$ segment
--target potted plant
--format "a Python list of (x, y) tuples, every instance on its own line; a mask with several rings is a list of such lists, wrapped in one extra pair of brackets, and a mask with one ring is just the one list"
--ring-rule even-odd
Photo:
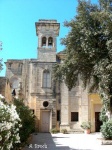
[(87, 121), (83, 122), (82, 122), (81, 126), (83, 130), (84, 128), (84, 132), (87, 134), (91, 133), (90, 132), (91, 127), (91, 123)]
[(64, 134), (67, 134), (67, 129), (63, 129), (60, 131)]

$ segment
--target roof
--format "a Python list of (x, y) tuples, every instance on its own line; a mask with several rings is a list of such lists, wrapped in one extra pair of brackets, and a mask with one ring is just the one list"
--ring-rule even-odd
[(64, 51), (59, 51), (61, 52), (57, 53), (57, 59), (61, 60), (65, 59), (66, 55), (66, 50), (62, 50)]
[(64, 51), (60, 51), (58, 54), (57, 52), (57, 56), (59, 54), (66, 54), (66, 50), (62, 50)]

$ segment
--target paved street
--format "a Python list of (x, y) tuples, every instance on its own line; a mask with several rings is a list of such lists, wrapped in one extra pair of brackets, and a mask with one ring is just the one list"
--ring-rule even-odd
[(37, 135), (33, 135), (33, 140), (32, 138), (31, 144), (27, 145), (24, 149), (25, 150), (36, 150), (38, 149), (43, 150), (47, 149), (45, 150), (112, 150), (112, 145), (101, 145), (101, 137), (100, 133), (86, 134), (64, 134), (60, 133), (56, 134), (44, 133), (38, 133)]

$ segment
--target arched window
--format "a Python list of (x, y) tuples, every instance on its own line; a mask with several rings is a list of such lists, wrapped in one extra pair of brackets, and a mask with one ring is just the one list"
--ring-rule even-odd
[(46, 47), (46, 37), (42, 37), (42, 47)]
[(50, 88), (51, 86), (51, 78), (49, 70), (44, 70), (43, 75), (43, 87), (46, 88)]
[(54, 38), (50, 37), (48, 39), (48, 46), (51, 47), (53, 46), (53, 39)]

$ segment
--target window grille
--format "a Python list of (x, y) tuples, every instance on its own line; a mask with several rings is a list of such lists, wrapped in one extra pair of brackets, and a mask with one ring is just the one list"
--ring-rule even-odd
[(78, 112), (71, 112), (71, 122), (76, 121), (80, 120), (79, 119), (79, 116)]

